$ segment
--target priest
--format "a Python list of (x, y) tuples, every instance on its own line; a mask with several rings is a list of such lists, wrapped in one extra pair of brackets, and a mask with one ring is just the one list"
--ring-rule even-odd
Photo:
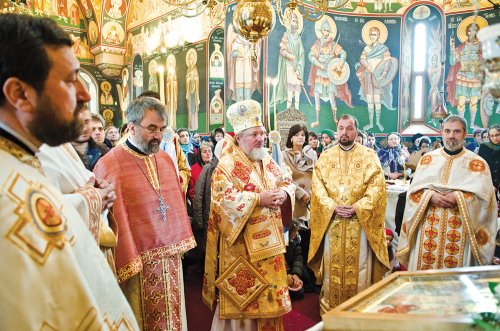
[(408, 265), (408, 270), (447, 269), (476, 265), (487, 265), (491, 263), (494, 254), (497, 229), (497, 205), (489, 167), (483, 159), (463, 146), (467, 131), (467, 121), (461, 116), (450, 116), (444, 121), (442, 132), (444, 147), (425, 154), (419, 161), (413, 180), (407, 194), (405, 210), (397, 254), (400, 261)]
[(285, 247), (282, 221), (291, 221), (292, 210), (291, 201), (295, 201), (295, 187), (290, 176), (285, 176), (264, 147), (264, 140), (267, 134), (262, 122), (260, 104), (252, 100), (244, 100), (230, 106), (227, 115), (236, 135), (234, 139), (226, 134), (220, 160), (212, 176), (211, 203), (207, 234), (205, 269), (202, 294), (204, 302), (212, 309), (217, 295), (219, 295), (211, 330), (283, 330), (282, 316), (291, 310), (291, 305), (286, 278)]
[(114, 213), (118, 226), (118, 243), (116, 249), (116, 268), (118, 280), (143, 330), (187, 330), (184, 300), (181, 255), (195, 246), (181, 188), (173, 162), (169, 155), (158, 149), (166, 127), (167, 109), (158, 99), (150, 97), (142, 97), (131, 102), (127, 109), (129, 136), (124, 143), (114, 148), (99, 161), (94, 169), (96, 177), (105, 179), (115, 186), (116, 198), (114, 205)]
[(320, 315), (324, 314), (382, 278), (389, 267), (388, 252), (386, 243), (385, 226), (386, 191), (383, 171), (374, 150), (356, 143), (355, 139), (358, 129), (357, 119), (350, 115), (343, 115), (337, 124), (339, 144), (324, 152), (314, 168), (312, 181), (311, 218), (311, 239), (308, 257), (309, 266), (314, 272), (318, 280), (322, 280), (323, 284), (320, 294)]

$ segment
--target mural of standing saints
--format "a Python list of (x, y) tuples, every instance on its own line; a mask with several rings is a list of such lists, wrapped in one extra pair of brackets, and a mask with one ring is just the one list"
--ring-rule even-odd
[(389, 49), (384, 43), (387, 39), (388, 35), (387, 27), (381, 22), (377, 20), (371, 20), (364, 25), (362, 31), (363, 42), (366, 44), (360, 57), (360, 61), (356, 66), (356, 73), (361, 85), (358, 94), (363, 101), (367, 102), (368, 108), (369, 124), (363, 127), (364, 130), (369, 130), (373, 128), (374, 124), (373, 118), (375, 112), (376, 118), (376, 124), (381, 131), (385, 131), (381, 121), (381, 110), (382, 104), (390, 110), (396, 110), (392, 105), (393, 96), (392, 91), (392, 82), (398, 70), (398, 63), (397, 59), (391, 56)]
[(304, 85), (303, 81), (305, 60), (305, 54), (301, 35), (303, 28), (303, 19), (297, 9), (291, 13), (290, 18), (284, 17), (283, 22), (286, 28), (286, 32), (284, 33), (280, 43), (280, 47), (278, 65), (278, 82), (276, 88), (276, 98), (275, 102), (280, 103), (287, 101), (287, 108), (291, 107), (294, 99), (294, 108), (299, 110), (300, 97), (301, 91)]
[(319, 117), (321, 105), (319, 100), (329, 101), (335, 123), (337, 122), (336, 114), (337, 108), (335, 97), (337, 97), (344, 101), (348, 106), (352, 107), (352, 95), (348, 87), (347, 82), (350, 72), (348, 64), (346, 61), (347, 53), (338, 43), (340, 34), (336, 41), (334, 38), (337, 34), (337, 28), (335, 23), (331, 17), (326, 16), (314, 24), (317, 37), (309, 52), (308, 57), (311, 64), (311, 68), (308, 80), (308, 84), (310, 88), (309, 94), (315, 98), (316, 121), (310, 124), (312, 128), (319, 126)]
[(176, 123), (177, 103), (178, 85), (176, 69), (176, 57), (172, 54), (168, 54), (166, 61), (166, 87), (165, 85), (166, 102), (168, 118), (168, 124), (173, 128), (177, 128)]
[(463, 43), (455, 48), (455, 38), (453, 33), (450, 38), (450, 66), (446, 80), (446, 84), (447, 100), (452, 107), (457, 107), (458, 116), (464, 117), (466, 102), (469, 102), (470, 119), (469, 124), (471, 128), (475, 127), (474, 122), (478, 107), (479, 100), (481, 96), (482, 79), (483, 73), (481, 68), (482, 56), (482, 52), (480, 43), (477, 37), (477, 32), (482, 28), (488, 25), (487, 21), (482, 17), (478, 16), (475, 24), (474, 17), (470, 16), (463, 20), (459, 25), (457, 29), (457, 37)]
[(198, 130), (198, 114), (200, 101), (199, 92), (199, 77), (197, 65), (197, 54), (195, 48), (190, 48), (186, 55), (186, 63), (187, 67), (186, 78), (186, 97), (187, 101), (188, 121), (188, 130)]
[(255, 46), (256, 59), (252, 62), (252, 44), (234, 31), (233, 23), (229, 23), (227, 30), (227, 54), (226, 56), (228, 68), (227, 77), (230, 100), (237, 101), (250, 100), (255, 90), (261, 91), (260, 82), (260, 75), (261, 41), (259, 40)]

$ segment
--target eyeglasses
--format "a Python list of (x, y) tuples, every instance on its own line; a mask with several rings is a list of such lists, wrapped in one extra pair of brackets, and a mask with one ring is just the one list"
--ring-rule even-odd
[(163, 134), (165, 131), (167, 127), (166, 126), (159, 129), (152, 129), (148, 127), (145, 127), (138, 123), (134, 123), (136, 124), (149, 134), (151, 135), (156, 134)]

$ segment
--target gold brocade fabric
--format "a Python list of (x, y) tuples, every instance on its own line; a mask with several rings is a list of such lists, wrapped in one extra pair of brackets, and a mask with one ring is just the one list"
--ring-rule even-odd
[(330, 248), (330, 252), (332, 259), (328, 267), (329, 269), (330, 298), (328, 300), (330, 307), (335, 307), (352, 297), (358, 293), (358, 280), (359, 268), (360, 246), (361, 229), (360, 224), (357, 219), (351, 219), (335, 218), (329, 228)]
[[(235, 287), (219, 293), (219, 310), (221, 319), (267, 319), (281, 316), (292, 310), (286, 280), (286, 269), (284, 256), (285, 248), (283, 237), (283, 228), (280, 209), (272, 209), (259, 206), (260, 202), (259, 193), (264, 190), (284, 189), (293, 202), (295, 187), (290, 177), (284, 176), (274, 161), (268, 156), (261, 162), (252, 162), (234, 142), (226, 136), (221, 159), (213, 174), (211, 210), (207, 233), (207, 247), (203, 285), (203, 300), (211, 309), (216, 298), (215, 282), (227, 269), (233, 267), (234, 261), (241, 257), (247, 261), (258, 273), (264, 277), (265, 289), (253, 300), (240, 309), (234, 302), (244, 302), (251, 294), (253, 275), (247, 272), (239, 272), (232, 274), (226, 283)], [(229, 292), (236, 297), (229, 298)]]
[[(452, 268), (471, 265), (487, 265), (491, 263), (495, 248), (495, 239), (497, 231), (497, 204), (491, 178), (491, 174), (487, 164), (482, 158), (464, 148), (459, 154), (451, 156), (440, 149), (425, 154), (420, 160), (411, 185), (408, 192), (397, 255), (402, 262), (406, 263), (410, 262), (409, 269), (416, 270)], [(431, 204), (430, 200), (435, 192), (453, 192), (458, 204), (453, 208), (439, 208)], [(469, 244), (472, 260), (464, 254)], [(413, 264), (411, 257), (417, 262)]]
[[(336, 146), (323, 153), (316, 164), (313, 174), (311, 209), (311, 239), (308, 260), (308, 265), (315, 272), (317, 279), (322, 279), (323, 275), (322, 268), (329, 268), (329, 266), (322, 266), (324, 237), (331, 224), (336, 206), (353, 206), (361, 229), (365, 232), (369, 244), (377, 259), (385, 266), (389, 266), (388, 256), (385, 233), (385, 222), (386, 192), (384, 176), (380, 163), (374, 151), (356, 143), (353, 148), (347, 152)], [(359, 251), (359, 239), (357, 246)]]

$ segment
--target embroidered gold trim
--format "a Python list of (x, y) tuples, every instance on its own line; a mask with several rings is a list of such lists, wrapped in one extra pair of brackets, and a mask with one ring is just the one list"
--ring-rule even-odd
[(23, 149), (13, 142), (3, 137), (0, 137), (0, 150), (3, 150), (11, 155), (23, 163), (35, 168), (41, 173), (43, 174), (43, 169), (39, 160), (34, 156), (28, 153)]

